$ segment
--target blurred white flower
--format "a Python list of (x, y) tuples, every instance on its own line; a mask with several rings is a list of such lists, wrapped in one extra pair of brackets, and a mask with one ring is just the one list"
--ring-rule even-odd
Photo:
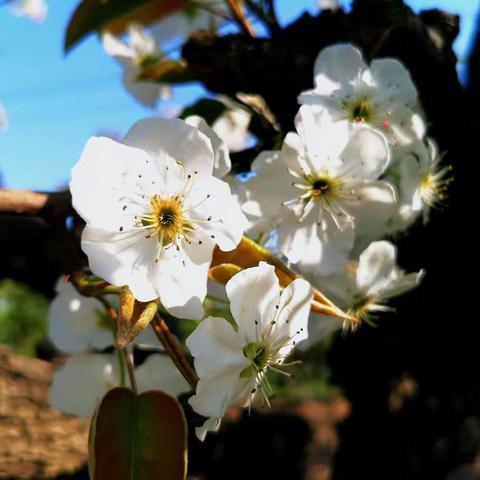
[(406, 274), (396, 266), (397, 251), (394, 245), (387, 241), (373, 242), (360, 256), (355, 275), (355, 288), (349, 292), (351, 296), (349, 311), (358, 318), (368, 322), (379, 312), (390, 311), (390, 307), (386, 306), (385, 302), (410, 290), (418, 285), (424, 274), (423, 270), (415, 273)]
[(325, 275), (342, 270), (354, 241), (354, 234), (378, 228), (378, 224), (384, 224), (393, 214), (395, 202), (395, 193), (391, 185), (378, 179), (383, 173), (389, 163), (389, 151), (384, 136), (368, 127), (355, 128), (352, 132), (347, 122), (334, 122), (326, 112), (319, 114), (305, 106), (300, 109), (296, 124), (299, 134), (289, 133), (286, 137), (281, 152), (264, 152), (252, 163), (252, 170), (256, 175), (247, 184), (247, 201), (243, 206), (245, 213), (278, 223), (278, 248), (292, 263), (300, 263), (304, 270), (321, 268)]
[(216, 31), (219, 25), (225, 22), (224, 17), (228, 15), (228, 10), (226, 10), (224, 0), (198, 0), (195, 2), (189, 2), (186, 7), (163, 17), (151, 26), (151, 30), (152, 34), (158, 43), (185, 41), (192, 33), (202, 30)]
[(0, 133), (5, 132), (8, 128), (8, 119), (6, 111), (1, 103), (0, 104)]
[(142, 104), (149, 107), (155, 107), (160, 99), (166, 99), (170, 97), (170, 85), (143, 81), (138, 81), (137, 78), (142, 69), (156, 63), (162, 59), (162, 53), (158, 48), (154, 38), (148, 34), (139, 25), (131, 24), (128, 30), (129, 37), (128, 44), (124, 43), (117, 37), (108, 32), (102, 33), (102, 41), (105, 51), (121, 64), (123, 68), (123, 81), (126, 89)]
[(168, 355), (162, 354), (151, 354), (135, 371), (135, 376), (139, 393), (150, 390), (161, 390), (172, 396), (176, 397), (181, 393), (190, 391), (190, 386), (178, 370)]
[(272, 391), (267, 375), (270, 371), (289, 375), (284, 369), (284, 361), (296, 344), (307, 338), (307, 322), (313, 292), (307, 281), (298, 279), (294, 281), (280, 293), (279, 281), (274, 272), (274, 267), (261, 261), (259, 266), (244, 270), (232, 277), (226, 286), (231, 312), (236, 324), (236, 329), (225, 318), (209, 317), (202, 321), (193, 333), (187, 338), (186, 343), (194, 357), (195, 368), (200, 378), (196, 393), (189, 401), (195, 411), (209, 419), (196, 432), (200, 439), (204, 438), (208, 430), (216, 430), (228, 406), (234, 404), (250, 404), (258, 392), (268, 406)]
[(442, 157), (438, 151), (438, 147), (432, 139), (427, 139), (426, 142), (418, 141), (407, 146), (395, 149), (394, 162), (388, 173), (392, 180), (397, 182), (398, 187), (400, 210), (398, 217), (394, 218), (391, 223), (391, 231), (403, 230), (421, 214), (426, 223), (431, 208), (441, 205), (446, 198), (448, 187), (454, 178), (450, 175), (452, 166), (441, 166)]
[(227, 108), (225, 112), (216, 119), (212, 126), (213, 129), (216, 133), (227, 145), (230, 151), (235, 152), (245, 149), (248, 138), (248, 129), (252, 115), (242, 108)]
[(114, 320), (107, 317), (104, 307), (97, 299), (81, 296), (71, 283), (63, 281), (63, 277), (57, 281), (56, 288), (57, 295), (51, 303), (49, 314), (49, 336), (57, 347), (63, 351), (73, 353), (86, 351), (93, 348), (102, 349), (113, 344), (113, 336)]
[[(54, 374), (50, 392), (50, 400), (54, 408), (60, 411), (81, 417), (92, 415), (96, 407), (108, 390), (121, 385), (121, 370), (119, 364), (120, 356), (114, 354), (82, 353), (69, 356), (64, 365), (57, 369)], [(152, 354), (135, 371), (138, 393), (150, 390), (160, 390), (174, 396), (191, 389), (168, 356), (161, 354)], [(124, 381), (129, 382), (125, 376)]]
[(62, 412), (82, 417), (92, 415), (96, 407), (108, 390), (120, 385), (120, 377), (118, 365), (118, 357), (110, 354), (101, 354), (83, 353), (70, 356), (64, 365), (55, 371), (50, 391), (50, 401), (54, 408)]
[(418, 104), (417, 91), (407, 69), (397, 60), (390, 58), (374, 60), (369, 67), (364, 61), (361, 52), (350, 44), (338, 44), (326, 48), (321, 51), (315, 62), (314, 71), (315, 88), (300, 94), (299, 99), (300, 104), (310, 104), (321, 110), (326, 109), (335, 119), (358, 123), (368, 124), (382, 131), (393, 144), (405, 144), (423, 137), (425, 133), (425, 127), (421, 117), (418, 113), (419, 108)]
[(48, 8), (46, 2), (43, 0), (13, 0), (8, 4), (13, 15), (18, 16), (27, 16), (35, 22), (40, 23), (44, 21), (46, 17)]
[[(103, 349), (113, 345), (114, 339), (115, 320), (109, 317), (103, 304), (97, 299), (80, 295), (71, 283), (67, 282), (62, 277), (57, 281), (56, 294), (50, 305), (49, 316), (49, 336), (57, 348), (65, 352), (72, 353), (85, 352), (92, 349)], [(133, 343), (149, 347), (158, 345), (158, 340), (151, 329), (146, 329), (134, 339)], [(107, 294), (106, 299), (114, 309), (118, 309), (118, 296)]]
[(198, 130), (177, 119), (150, 118), (142, 120), (133, 125), (121, 143), (105, 138), (91, 137), (72, 172), (71, 189), (73, 206), (87, 223), (82, 236), (82, 248), (88, 256), (92, 272), (116, 286), (128, 285), (136, 298), (141, 301), (150, 301), (159, 298), (162, 304), (176, 316), (199, 319), (203, 316), (202, 303), (206, 295), (207, 275), (215, 244), (225, 251), (234, 249), (241, 239), (245, 224), (244, 217), (232, 196), (228, 184), (212, 176), (214, 157), (210, 140)]
[(337, 0), (317, 0), (319, 6), (321, 10), (337, 10), (339, 7), (339, 1)]
[[(312, 283), (318, 288), (327, 293), (334, 302), (349, 313), (363, 322), (372, 323), (377, 319), (378, 313), (391, 311), (393, 309), (385, 304), (391, 299), (401, 295), (418, 286), (424, 275), (424, 271), (406, 274), (397, 265), (397, 252), (395, 246), (387, 241), (377, 241), (370, 244), (360, 255), (358, 262), (351, 261), (344, 272), (327, 277), (319, 275), (312, 277)], [(334, 318), (321, 315), (311, 315), (309, 323), (309, 339), (301, 347), (307, 347), (314, 342), (320, 340), (333, 331), (342, 327), (341, 322)]]

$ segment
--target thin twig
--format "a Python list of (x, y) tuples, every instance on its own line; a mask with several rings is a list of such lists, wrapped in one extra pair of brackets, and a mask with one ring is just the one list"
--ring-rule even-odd
[(254, 39), (255, 33), (252, 26), (246, 17), (244, 12), (242, 8), (238, 2), (238, 0), (226, 0), (232, 14), (238, 23), (240, 25), (247, 35)]
[(184, 351), (175, 335), (170, 332), (168, 326), (160, 315), (156, 314), (151, 324), (154, 331), (157, 337), (162, 344), (166, 352), (174, 363), (187, 382), (195, 389), (198, 382), (198, 377), (191, 365), (186, 356), (186, 352)]

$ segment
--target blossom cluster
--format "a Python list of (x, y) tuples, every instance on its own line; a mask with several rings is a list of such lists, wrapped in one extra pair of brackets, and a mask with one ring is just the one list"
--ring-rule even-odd
[(324, 49), (317, 58), (314, 68), (315, 88), (301, 93), (298, 98), (301, 105), (295, 121), (296, 132), (287, 133), (281, 151), (262, 152), (254, 161), (252, 167), (254, 175), (241, 190), (242, 207), (249, 220), (250, 234), (269, 239), (274, 231), (277, 237), (276, 249), (323, 291), (328, 292), (337, 303), (363, 320), (369, 320), (373, 311), (380, 311), (382, 302), (415, 286), (422, 276), (422, 272), (405, 276), (396, 267), (396, 249), (385, 238), (406, 230), (420, 217), (427, 221), (430, 208), (442, 202), (448, 182), (449, 167), (440, 167), (440, 158), (435, 142), (426, 136), (426, 128), (416, 88), (406, 68), (396, 59), (378, 59), (367, 65), (358, 49), (348, 44), (338, 44)]
[[(121, 357), (111, 352), (114, 341), (114, 325), (99, 300), (80, 295), (71, 283), (65, 282), (62, 276), (57, 282), (55, 297), (50, 305), (49, 320), (49, 336), (56, 348), (69, 355), (64, 364), (55, 371), (50, 392), (50, 401), (56, 410), (79, 416), (88, 416), (92, 414), (100, 400), (111, 388), (125, 384), (126, 380)], [(157, 343), (152, 330), (146, 330), (132, 342), (144, 348), (151, 348), (153, 352), (135, 371), (139, 392), (158, 388), (174, 396), (189, 390), (189, 387), (168, 356), (154, 347)], [(115, 296), (108, 296), (107, 300), (114, 304), (116, 300)]]
[[(298, 344), (307, 346), (342, 325), (338, 320), (311, 312), (321, 289), (356, 323), (372, 323), (380, 312), (391, 310), (386, 301), (417, 286), (424, 272), (406, 274), (396, 266), (396, 247), (386, 238), (409, 227), (419, 218), (427, 221), (429, 209), (441, 200), (449, 180), (434, 141), (426, 137), (425, 122), (412, 79), (404, 66), (395, 59), (380, 59), (366, 65), (358, 48), (341, 43), (324, 49), (315, 62), (314, 89), (299, 94), (300, 109), (295, 119), (295, 132), (287, 133), (279, 150), (262, 152), (252, 163), (252, 176), (244, 182), (229, 175), (231, 164), (225, 131), (214, 131), (202, 118), (194, 116), (186, 119), (147, 118), (134, 124), (120, 142), (100, 136), (89, 139), (73, 172), (70, 184), (74, 208), (86, 223), (82, 236), (82, 248), (88, 257), (90, 272), (116, 287), (129, 290), (138, 303), (157, 305), (172, 318), (186, 318), (200, 322), (184, 342), (193, 358), (198, 384), (188, 403), (207, 420), (196, 432), (202, 440), (207, 431), (216, 431), (229, 405), (251, 406), (256, 400), (268, 405), (273, 390), (268, 376), (273, 373), (288, 375), (293, 362), (286, 361)], [(59, 284), (59, 295), (52, 305), (51, 336), (64, 351), (76, 352), (71, 369), (93, 369), (91, 362), (97, 362), (102, 378), (94, 381), (96, 392), (119, 383), (118, 369), (106, 355), (87, 360), (86, 350), (103, 349), (112, 343), (112, 331), (98, 329), (106, 324), (97, 320), (98, 299), (80, 297), (70, 286)], [(225, 300), (231, 315), (211, 315), (206, 311), (207, 283), (214, 253), (235, 252), (244, 234), (266, 240), (278, 258), (272, 265), (267, 257), (249, 268), (238, 267), (225, 281)], [(137, 369), (138, 376), (156, 380), (165, 391), (173, 378), (166, 368), (156, 367), (155, 374), (146, 373), (147, 363)], [(278, 265), (301, 272), (286, 282), (276, 274)], [(143, 41), (139, 32), (132, 31), (132, 42)], [(82, 375), (63, 373), (64, 381)], [(118, 40), (103, 37), (111, 47)]]

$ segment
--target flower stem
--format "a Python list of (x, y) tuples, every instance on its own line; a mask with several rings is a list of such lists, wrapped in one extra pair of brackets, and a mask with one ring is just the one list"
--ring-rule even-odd
[(130, 385), (132, 389), (135, 393), (138, 393), (137, 385), (134, 370), (133, 363), (128, 351), (128, 348), (122, 348), (121, 351), (123, 356), (124, 364), (125, 364), (127, 368), (127, 372), (129, 377)]
[(178, 340), (174, 334), (172, 334), (163, 318), (157, 313), (151, 323), (153, 329), (157, 337), (162, 344), (166, 352), (178, 369), (188, 383), (195, 389), (198, 382), (198, 377), (187, 358), (185, 350), (181, 346)]

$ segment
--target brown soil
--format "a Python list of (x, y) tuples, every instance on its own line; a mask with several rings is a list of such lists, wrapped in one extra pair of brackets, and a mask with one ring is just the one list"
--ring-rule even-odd
[(12, 354), (8, 347), (0, 345), (0, 479), (31, 479), (40, 480), (70, 474), (82, 468), (86, 462), (87, 452), (88, 421), (55, 412), (48, 403), (48, 394), (53, 368), (53, 364), (43, 361)]

